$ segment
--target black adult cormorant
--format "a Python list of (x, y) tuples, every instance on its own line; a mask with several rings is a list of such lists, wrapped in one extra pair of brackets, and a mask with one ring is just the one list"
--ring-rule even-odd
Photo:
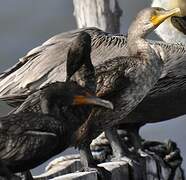
[[(41, 113), (31, 112), (22, 112), (15, 114), (13, 114), (0, 118), (0, 158), (4, 165), (13, 173), (26, 171), (35, 167), (74, 144), (76, 140), (75, 132), (80, 125), (85, 121), (92, 108), (81, 105), (100, 105), (101, 99), (95, 97), (90, 95), (88, 91), (87, 91), (74, 82), (60, 83), (60, 84), (56, 84), (52, 87), (49, 86), (46, 90), (42, 93), (41, 104), (45, 104), (47, 102), (48, 106), (43, 106), (41, 109), (45, 114)], [(47, 107), (50, 111), (47, 115), (45, 107)], [(58, 93), (60, 90), (60, 96), (55, 94), (56, 89)], [(0, 169), (0, 175), (3, 175), (2, 169)], [(55, 114), (60, 111), (59, 115)], [(45, 96), (47, 98), (42, 98)]]
[[(35, 167), (57, 154), (76, 143), (76, 131), (89, 115), (92, 109), (90, 105), (95, 105), (109, 108), (113, 108), (111, 103), (105, 100), (98, 98), (94, 95), (96, 87), (94, 73), (94, 69), (90, 59), (90, 44), (91, 40), (89, 35), (86, 33), (81, 33), (72, 44), (67, 59), (67, 82), (56, 82), (45, 86), (36, 93), (39, 94), (41, 112), (32, 112), (27, 111), (9, 115), (0, 118), (0, 158), (1, 162), (0, 171), (0, 176), (5, 176), (9, 179), (11, 179), (12, 175), (11, 173), (22, 172)], [(82, 87), (75, 82), (71, 81), (71, 77), (76, 71), (82, 75), (79, 75), (85, 87)], [(76, 54), (77, 50), (79, 54)]]

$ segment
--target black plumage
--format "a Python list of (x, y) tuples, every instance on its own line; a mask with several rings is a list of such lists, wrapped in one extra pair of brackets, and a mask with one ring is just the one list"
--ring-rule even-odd
[[(43, 96), (41, 100), (41, 109), (43, 113), (39, 112), (20, 112), (16, 114), (11, 114), (7, 116), (0, 118), (0, 158), (7, 166), (12, 172), (17, 172), (24, 171), (37, 166), (51, 157), (59, 153), (68, 147), (75, 143), (75, 137), (73, 134), (81, 124), (85, 121), (89, 114), (91, 110), (91, 106), (89, 106), (75, 105), (76, 101), (76, 97), (84, 97), (85, 100), (94, 97), (87, 95), (88, 91), (81, 87), (75, 82), (69, 82), (67, 83), (61, 83), (58, 85), (49, 86), (46, 90), (50, 93), (50, 95), (46, 92), (42, 91)], [(56, 90), (60, 90), (60, 96), (55, 94)], [(45, 112), (47, 108), (50, 112)], [(52, 93), (52, 88), (54, 89)]]

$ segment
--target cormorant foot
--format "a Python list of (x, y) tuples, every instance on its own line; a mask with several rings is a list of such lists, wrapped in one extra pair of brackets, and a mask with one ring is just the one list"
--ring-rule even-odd
[(147, 151), (149, 151), (147, 152), (153, 156), (153, 154), (163, 159), (166, 164), (172, 168), (176, 168), (181, 165), (182, 161), (182, 159), (179, 148), (177, 147), (176, 143), (170, 140), (169, 141), (164, 143), (160, 142), (152, 141), (145, 141), (143, 144), (143, 149)]
[(138, 154), (142, 157), (149, 157), (150, 155), (145, 151), (141, 149), (138, 149)]
[(29, 171), (22, 172), (21, 175), (21, 179), (24, 180), (34, 180), (32, 175), (30, 171), (28, 170)]
[(176, 168), (179, 166), (181, 166), (183, 158), (182, 157), (180, 153), (180, 149), (178, 148), (176, 143), (170, 140), (166, 143), (167, 150), (167, 154), (165, 155), (164, 160), (170, 167), (175, 169)]
[(175, 168), (181, 165), (182, 163), (182, 157), (180, 156), (180, 152), (179, 151), (175, 151), (173, 152), (172, 152), (168, 155), (165, 156), (164, 160), (170, 167)]
[(104, 168), (102, 167), (97, 166), (95, 167), (85, 167), (80, 171), (92, 172), (96, 172), (99, 180), (111, 180), (112, 174)]
[(116, 157), (111, 159), (111, 161), (124, 161), (130, 165), (132, 167), (138, 166), (141, 164), (136, 160), (135, 160), (132, 158), (130, 158), (126, 156), (121, 156), (123, 157)]

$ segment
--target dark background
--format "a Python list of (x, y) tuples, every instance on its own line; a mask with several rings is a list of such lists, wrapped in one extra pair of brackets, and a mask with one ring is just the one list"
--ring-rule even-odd
[[(8, 0), (4, 1), (1, 1), (0, 10), (0, 71), (4, 70), (12, 65), (17, 62), (19, 58), (26, 54), (29, 50), (39, 45), (52, 36), (58, 33), (67, 31), (76, 28), (76, 24), (73, 15), (73, 4), (72, 0), (31, 0), (27, 1), (23, 0)], [(150, 125), (146, 125), (141, 131), (142, 136), (148, 139), (159, 140), (163, 141), (169, 138), (177, 142), (181, 149), (184, 159), (183, 165), (185, 169), (186, 165), (186, 144), (185, 140), (186, 136), (185, 126), (186, 126), (185, 116), (166, 122)], [(123, 10), (123, 16), (121, 20), (121, 32), (127, 32), (128, 27), (137, 12), (142, 8), (150, 5), (150, 0), (120, 0), (120, 5)], [(2, 103), (0, 105), (0, 115), (4, 115), (8, 111), (8, 107)], [(33, 174), (38, 174), (42, 172), (45, 165), (43, 165), (33, 170)], [(67, 151), (66, 150), (65, 154), (75, 152), (71, 149)], [(153, 35), (152, 38), (156, 39), (157, 37)]]

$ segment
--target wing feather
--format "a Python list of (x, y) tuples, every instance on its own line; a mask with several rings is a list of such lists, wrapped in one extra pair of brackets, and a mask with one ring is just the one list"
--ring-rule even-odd
[[(20, 113), (15, 115), (13, 114), (5, 117), (1, 117), (0, 120), (0, 158), (5, 160), (12, 161), (22, 161), (34, 158), (34, 159), (38, 159), (43, 156), (42, 153), (50, 155), (53, 154), (54, 149), (58, 146), (59, 140), (56, 134), (52, 130), (56, 127), (60, 127), (53, 117), (40, 114), (36, 113)], [(47, 148), (47, 152), (45, 152), (46, 150)]]
[[(128, 53), (127, 50), (126, 36), (120, 35), (113, 35), (102, 31), (96, 28), (86, 28), (82, 29), (59, 34), (49, 39), (45, 43), (38, 47), (30, 51), (27, 55), (23, 57), (19, 63), (3, 74), (1, 75), (0, 82), (0, 96), (11, 96), (15, 94), (28, 94), (36, 89), (38, 89), (48, 83), (59, 81), (64, 81), (66, 78), (66, 59), (68, 50), (71, 43), (76, 36), (82, 31), (86, 31), (91, 35), (92, 41), (92, 47), (91, 58), (94, 66), (98, 66), (103, 63), (111, 59), (121, 56), (127, 56)], [(148, 41), (156, 47), (159, 46), (163, 49), (165, 56), (166, 61), (169, 61), (174, 64), (176, 72), (180, 72), (180, 68), (178, 62), (182, 60), (184, 65), (186, 64), (186, 47), (182, 45), (178, 44), (169, 44), (164, 42), (152, 41)], [(102, 83), (106, 88), (104, 89), (114, 89), (107, 85)], [(163, 75), (166, 76), (168, 70), (170, 69), (165, 70)], [(103, 77), (98, 81), (105, 81), (107, 80)], [(108, 80), (109, 81), (112, 79), (109, 75)], [(181, 74), (186, 71), (181, 70)], [(99, 93), (104, 94), (104, 91)]]

